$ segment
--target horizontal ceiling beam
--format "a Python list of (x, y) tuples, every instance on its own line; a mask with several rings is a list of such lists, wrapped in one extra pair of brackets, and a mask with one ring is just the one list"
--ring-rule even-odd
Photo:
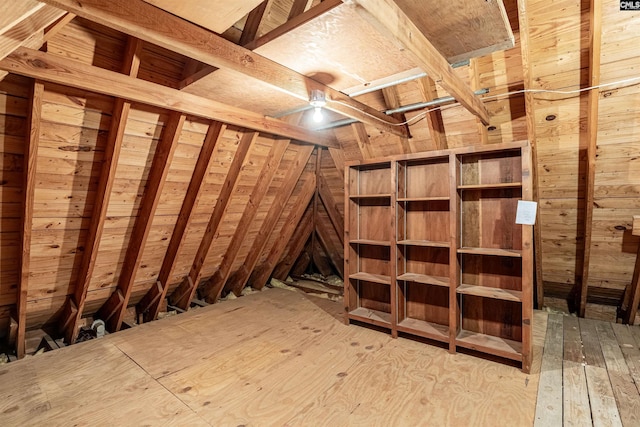
[(54, 83), (116, 97), (131, 101), (218, 121), (225, 123), (298, 141), (336, 148), (340, 146), (334, 137), (326, 133), (320, 133), (252, 112), (146, 81), (53, 55), (25, 48), (20, 48), (0, 62), (0, 68), (13, 73)]
[(141, 0), (44, 0), (44, 2), (76, 14), (82, 17), (218, 68), (225, 68), (259, 80), (282, 92), (301, 100), (308, 101), (312, 89), (322, 90), (332, 102), (328, 102), (325, 108), (392, 133), (407, 136), (406, 126), (401, 126), (398, 121), (354, 99), (315, 80), (225, 39), (212, 32), (191, 23), (183, 19), (165, 12)]
[(484, 125), (488, 125), (490, 120), (488, 111), (480, 99), (474, 95), (470, 87), (463, 82), (454, 72), (450, 64), (393, 0), (345, 0), (345, 3), (352, 5), (361, 16), (382, 32), (412, 53), (417, 60), (417, 65), (423, 69), (429, 76), (469, 111), (480, 119)]

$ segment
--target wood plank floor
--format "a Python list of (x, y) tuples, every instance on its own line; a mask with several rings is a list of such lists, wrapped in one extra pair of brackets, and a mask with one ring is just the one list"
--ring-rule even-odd
[(535, 426), (616, 426), (635, 427), (640, 426), (640, 327), (551, 314), (548, 317), (546, 338), (541, 370), (535, 421)]
[(531, 426), (534, 420), (540, 361), (546, 328), (546, 313), (537, 311), (534, 324), (536, 358), (532, 375), (523, 374), (518, 368), (463, 354), (451, 355), (444, 349), (403, 338), (393, 339), (387, 334), (355, 325), (345, 326), (340, 319), (341, 305), (279, 288), (262, 292), (144, 325), (102, 338), (0, 366), (0, 426), (51, 425), (81, 425), (280, 426), (352, 425), (373, 426)]

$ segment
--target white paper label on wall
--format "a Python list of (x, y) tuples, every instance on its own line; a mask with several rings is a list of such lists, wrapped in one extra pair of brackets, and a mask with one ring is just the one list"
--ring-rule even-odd
[(537, 208), (537, 202), (531, 201), (525, 201), (519, 200), (517, 207), (516, 220), (516, 224), (531, 225), (535, 224)]

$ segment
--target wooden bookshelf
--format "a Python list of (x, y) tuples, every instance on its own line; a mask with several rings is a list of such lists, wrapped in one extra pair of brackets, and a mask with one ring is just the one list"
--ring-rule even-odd
[(523, 371), (529, 372), (531, 364), (531, 327), (533, 300), (532, 278), (533, 274), (532, 226), (514, 224), (518, 200), (532, 200), (530, 176), (531, 160), (529, 144), (522, 142), (399, 156), (390, 160), (347, 164), (345, 176), (346, 199), (345, 220), (345, 269), (348, 279), (345, 283), (346, 322), (356, 321), (388, 328), (395, 337), (398, 333), (447, 343), (451, 352), (467, 349), (521, 362)]
[(395, 239), (393, 224), (394, 188), (391, 162), (377, 163), (351, 166), (345, 170), (345, 277), (345, 307), (348, 314), (346, 321), (354, 320), (365, 323), (390, 328), (395, 337), (395, 303), (395, 290), (393, 273), (395, 261), (391, 254)]

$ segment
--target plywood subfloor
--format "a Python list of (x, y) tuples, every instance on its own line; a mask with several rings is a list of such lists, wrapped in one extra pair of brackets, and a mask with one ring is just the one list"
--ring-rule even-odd
[[(537, 357), (533, 374), (523, 374), (518, 368), (462, 354), (451, 355), (444, 349), (403, 338), (393, 339), (387, 334), (354, 325), (346, 326), (334, 316), (341, 308), (338, 303), (322, 302), (298, 292), (270, 289), (262, 292), (147, 324), (106, 337), (47, 353), (0, 367), (0, 425), (207, 425), (224, 426), (253, 425), (381, 425), (432, 425), (517, 426), (533, 424), (539, 365)], [(541, 355), (547, 316), (539, 311), (535, 317), (536, 354)]]
[(620, 426), (631, 427), (640, 426), (640, 327), (589, 319), (582, 319), (550, 313), (543, 358), (537, 402), (535, 426)]

